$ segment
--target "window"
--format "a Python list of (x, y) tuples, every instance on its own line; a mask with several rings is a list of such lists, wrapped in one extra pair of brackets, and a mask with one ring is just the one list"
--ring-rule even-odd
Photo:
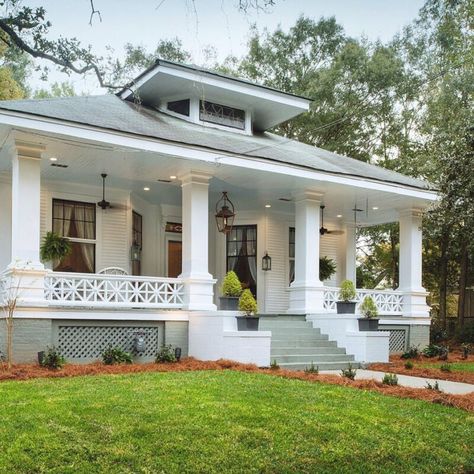
[(59, 271), (87, 273), (95, 273), (96, 223), (96, 204), (55, 199), (53, 201), (53, 231), (61, 236), (69, 238), (72, 245), (72, 253), (54, 267), (54, 270)]
[(234, 226), (231, 231), (227, 236), (227, 271), (233, 270), (239, 278), (244, 289), (249, 288), (254, 296), (256, 296), (257, 282), (257, 226), (251, 225), (249, 226)]
[(289, 231), (289, 281), (290, 285), (294, 280), (295, 274), (295, 228), (290, 226)]
[[(143, 231), (142, 233), (143, 225), (143, 219), (141, 215), (135, 211), (132, 211), (132, 241), (133, 245), (137, 245), (142, 251), (143, 245)], [(141, 261), (132, 261), (132, 275), (141, 275)]]
[(178, 114), (188, 116), (190, 115), (190, 99), (183, 99), (185, 100), (172, 101), (167, 103), (167, 109)]
[(206, 101), (200, 101), (200, 110), (199, 117), (201, 121), (207, 122), (234, 128), (245, 130), (245, 111), (239, 109), (218, 104)]

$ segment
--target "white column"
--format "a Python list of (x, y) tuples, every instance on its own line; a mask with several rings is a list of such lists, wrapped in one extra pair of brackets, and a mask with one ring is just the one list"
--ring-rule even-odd
[(352, 223), (346, 223), (345, 228), (346, 235), (345, 244), (345, 279), (352, 281), (356, 286), (356, 257), (357, 233), (355, 225)]
[(302, 313), (307, 314), (324, 312), (324, 287), (319, 278), (320, 217), (321, 193), (308, 191), (296, 197), (295, 210), (295, 279), (290, 287), (290, 294), (289, 313)]
[(399, 291), (403, 292), (403, 316), (418, 316), (425, 317), (429, 316), (429, 308), (426, 303), (427, 292), (422, 285), (422, 211), (414, 209), (411, 209), (400, 212), (399, 224), (400, 228), (399, 278)]
[(41, 153), (45, 150), (42, 146), (16, 141), (12, 151), (12, 229), (11, 262), (7, 270), (7, 279), (10, 290), (9, 297), (18, 297), (18, 305), (44, 305), (44, 279), (45, 271), (39, 255), (40, 241), (40, 205)]
[(217, 306), (213, 305), (213, 287), (216, 281), (208, 271), (208, 228), (209, 212), (208, 191), (210, 175), (196, 172), (191, 172), (180, 177), (182, 184), (182, 272), (180, 276), (185, 282), (185, 303), (184, 308), (190, 310), (215, 310)]

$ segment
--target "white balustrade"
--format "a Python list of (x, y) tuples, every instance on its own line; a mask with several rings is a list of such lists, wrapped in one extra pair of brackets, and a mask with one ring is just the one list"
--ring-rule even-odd
[(123, 308), (151, 308), (180, 309), (183, 305), (183, 282), (177, 278), (148, 277), (117, 275), (53, 272), (45, 277), (45, 298), (50, 305), (78, 307)]
[[(377, 306), (380, 315), (398, 315), (402, 314), (403, 308), (403, 297), (402, 293), (394, 290), (359, 289), (356, 290), (356, 312), (360, 304), (366, 296), (371, 296)], [(331, 312), (336, 310), (336, 302), (340, 300), (339, 296), (340, 288), (326, 288), (324, 295), (324, 309)]]

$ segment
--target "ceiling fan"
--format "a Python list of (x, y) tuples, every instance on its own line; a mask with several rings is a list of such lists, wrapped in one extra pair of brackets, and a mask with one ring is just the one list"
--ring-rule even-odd
[(103, 210), (109, 209), (118, 210), (128, 210), (128, 206), (119, 204), (112, 204), (108, 201), (105, 198), (105, 183), (107, 176), (107, 174), (103, 173), (101, 174), (102, 182), (103, 193), (102, 196), (102, 200), (97, 203), (97, 206), (101, 208)]
[(324, 211), (325, 207), (323, 204), (321, 207), (320, 205), (321, 211), (321, 222), (320, 235), (322, 236), (326, 234), (336, 235), (340, 235), (344, 234), (344, 230), (328, 230), (328, 229), (324, 227)]

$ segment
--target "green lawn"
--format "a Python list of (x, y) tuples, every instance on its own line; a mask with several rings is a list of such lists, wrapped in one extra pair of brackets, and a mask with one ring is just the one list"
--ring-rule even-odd
[(474, 415), (460, 410), (415, 400), (401, 399), (339, 386), (284, 379), (266, 375), (228, 371), (207, 372), (153, 373), (113, 376), (96, 376), (0, 383), (0, 473), (101, 473), (210, 472), (413, 473), (468, 472), (474, 469)]
[[(467, 363), (459, 362), (454, 362), (452, 363), (448, 362), (450, 366), (453, 371), (468, 372), (474, 372), (474, 362), (465, 362)], [(416, 366), (421, 367), (438, 368), (438, 370), (441, 366), (442, 365), (447, 363), (445, 362), (438, 362), (434, 363), (428, 363), (416, 364)]]

